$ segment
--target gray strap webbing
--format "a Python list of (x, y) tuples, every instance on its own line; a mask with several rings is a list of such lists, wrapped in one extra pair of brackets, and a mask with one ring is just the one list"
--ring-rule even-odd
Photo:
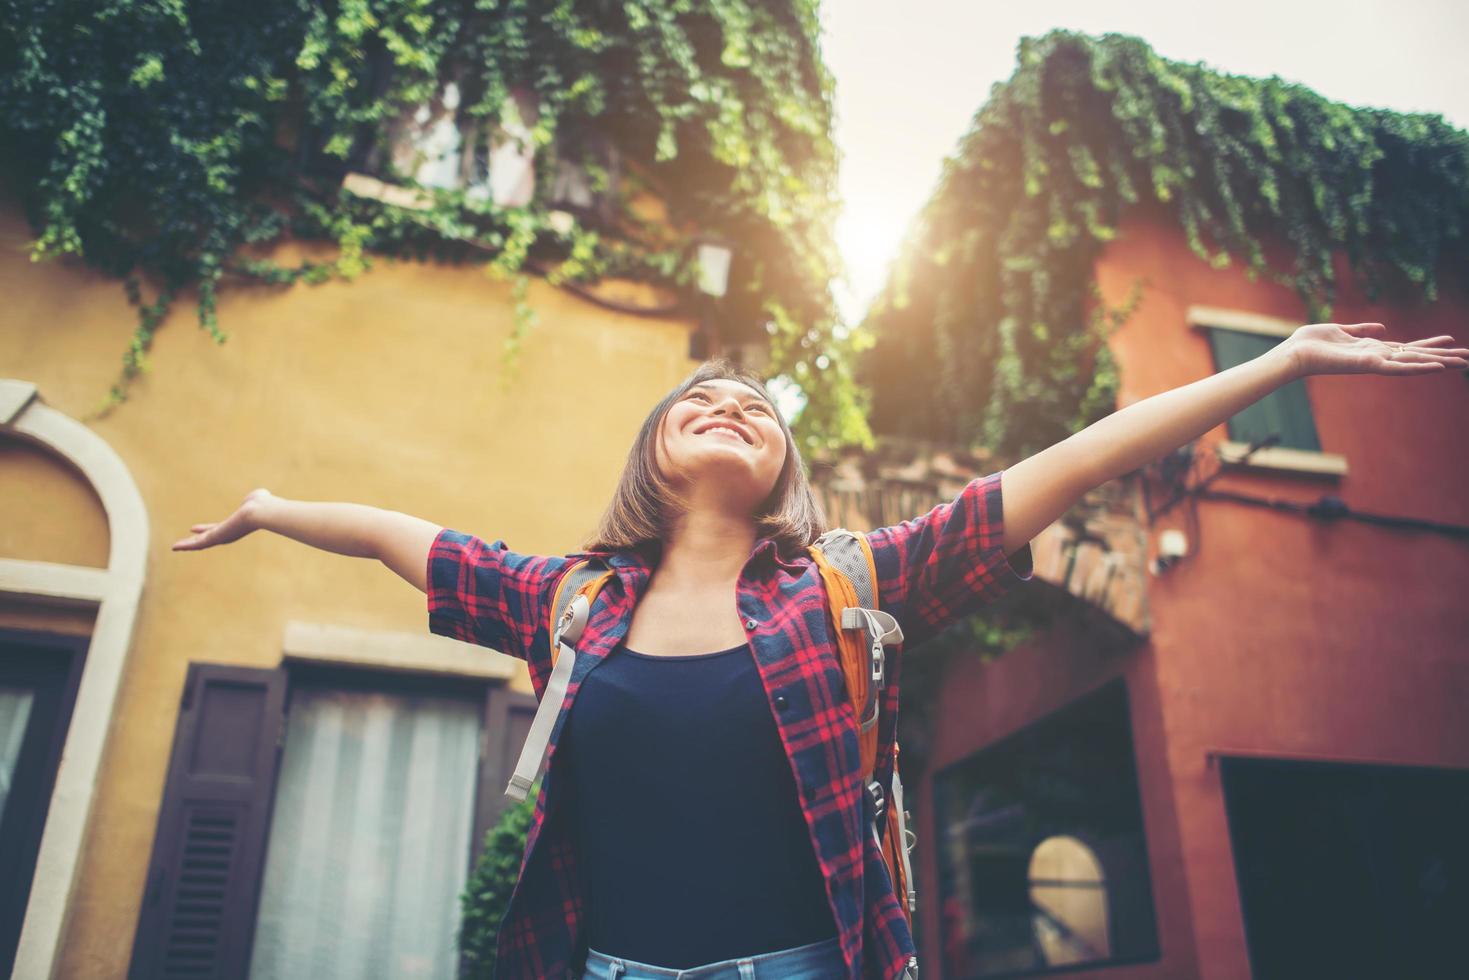
[(892, 787), (893, 804), (897, 813), (898, 830), (900, 835), (900, 852), (903, 864), (904, 879), (907, 884), (906, 902), (910, 913), (916, 911), (916, 893), (909, 855), (913, 844), (908, 841), (909, 832), (906, 826), (907, 814), (904, 808), (903, 792), (901, 780), (895, 766), (893, 774)]
[(556, 661), (504, 795), (518, 802), (523, 801), (543, 765), (552, 730), (564, 702), (576, 656), (575, 645), (579, 640), (589, 618), (590, 602), (578, 593), (585, 583), (603, 573), (604, 569), (594, 560), (571, 569), (559, 591), (555, 630), (551, 638), (552, 648), (558, 650)]

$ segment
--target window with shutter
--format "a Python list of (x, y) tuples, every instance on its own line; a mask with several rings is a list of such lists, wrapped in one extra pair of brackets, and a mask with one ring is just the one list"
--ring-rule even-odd
[[(1279, 447), (1312, 451), (1321, 451), (1304, 379), (1296, 379), (1267, 395), (1229, 419), (1227, 425), (1230, 440), (1252, 443), (1274, 433), (1280, 436)], [(1280, 343), (1284, 338), (1211, 326), (1207, 328), (1217, 371), (1223, 371), (1262, 355)]]
[(454, 976), (459, 896), (485, 836), (505, 809), (504, 787), (535, 711), (535, 698), (497, 685), (468, 684), (462, 679), (293, 663), (276, 671), (191, 664), (134, 953), (133, 977), (290, 977), (309, 974), (303, 965), (323, 961), (341, 965), (364, 956), (362, 977), (379, 968), (385, 976)]

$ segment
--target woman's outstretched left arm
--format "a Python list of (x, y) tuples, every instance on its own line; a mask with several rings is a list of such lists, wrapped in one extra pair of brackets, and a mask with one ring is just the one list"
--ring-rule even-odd
[(1004, 470), (1004, 552), (1017, 551), (1060, 516), (1086, 491), (1155, 460), (1204, 434), (1289, 381), (1315, 374), (1421, 375), (1469, 367), (1469, 349), (1459, 347), (1449, 334), (1406, 343), (1379, 340), (1385, 329), (1379, 322), (1347, 325), (1317, 324), (1300, 327), (1287, 339), (1259, 357), (1184, 386), (1143, 399), (1104, 418), (1060, 442)]

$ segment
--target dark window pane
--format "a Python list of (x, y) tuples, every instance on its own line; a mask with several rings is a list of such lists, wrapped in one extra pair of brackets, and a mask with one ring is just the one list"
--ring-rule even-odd
[(935, 774), (934, 786), (940, 888), (943, 976), (956, 980), (1042, 973), (1083, 964), (1102, 965), (1157, 959), (1158, 948), (1125, 685), (1119, 680), (1027, 729)]
[[(1317, 451), (1321, 450), (1303, 378), (1285, 385), (1251, 405), (1229, 419), (1227, 425), (1231, 440), (1249, 443), (1273, 433), (1280, 434), (1280, 447)], [(1217, 371), (1222, 371), (1258, 357), (1277, 345), (1282, 338), (1209, 327), (1209, 333)]]
[(1462, 929), (1469, 916), (1469, 771), (1225, 757), (1221, 770), (1253, 976), (1258, 980), (1305, 977), (1451, 977), (1466, 973)]

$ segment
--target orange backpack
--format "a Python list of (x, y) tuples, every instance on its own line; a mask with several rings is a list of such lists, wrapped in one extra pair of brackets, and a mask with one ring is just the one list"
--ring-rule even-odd
[[(909, 855), (914, 843), (897, 767), (898, 747), (894, 738), (891, 806), (880, 782), (873, 778), (877, 761), (878, 721), (885, 678), (884, 643), (902, 641), (902, 632), (895, 619), (877, 608), (876, 573), (870, 546), (864, 535), (839, 527), (826, 533), (808, 549), (819, 570), (828, 598), (848, 694), (859, 719), (859, 747), (871, 832), (883, 858), (911, 930), (916, 899)], [(505, 795), (522, 802), (543, 765), (551, 731), (565, 698), (578, 643), (597, 595), (614, 573), (599, 559), (584, 559), (571, 566), (558, 584), (553, 602), (551, 639), (552, 671)]]

